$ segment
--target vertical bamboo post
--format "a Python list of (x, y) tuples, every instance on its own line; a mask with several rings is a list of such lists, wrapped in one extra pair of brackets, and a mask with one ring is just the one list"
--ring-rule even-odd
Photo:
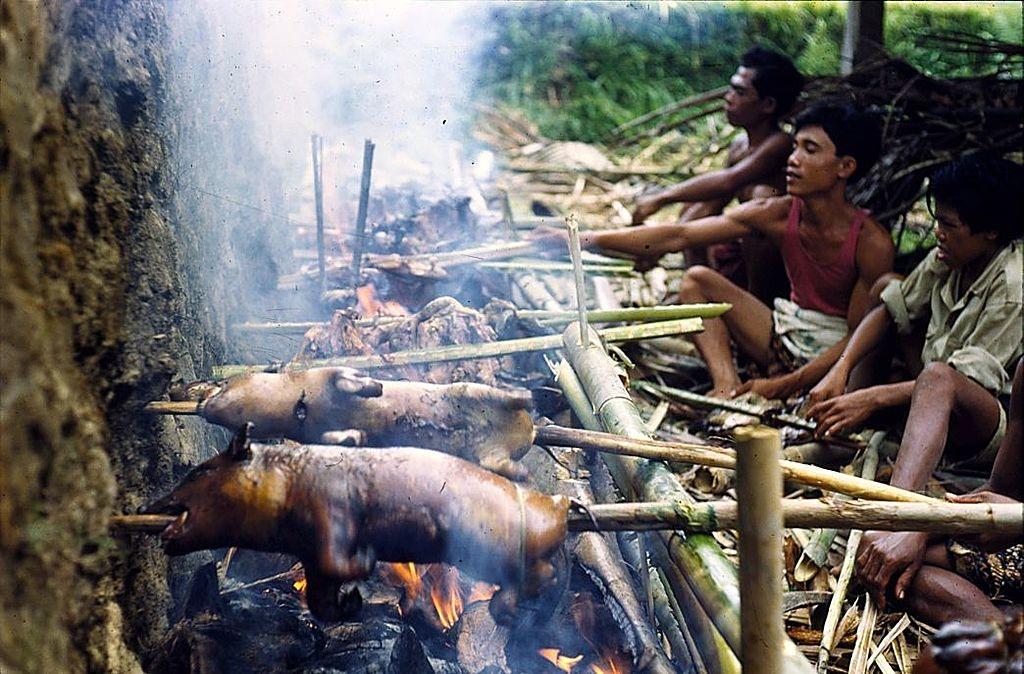
[(314, 133), (311, 137), (314, 189), (316, 220), (316, 238), (318, 259), (318, 276), (321, 294), (326, 290), (326, 279), (324, 237), (323, 179), (322, 174), (323, 140), (321, 136)]
[(353, 260), (352, 264), (353, 276), (353, 290), (359, 285), (362, 254), (364, 247), (364, 242), (373, 159), (375, 145), (370, 139), (366, 139), (364, 145), (362, 172), (355, 233), (353, 243)]
[(762, 674), (782, 674), (784, 670), (783, 653), (785, 638), (782, 613), (783, 587), (783, 478), (780, 463), (782, 451), (781, 437), (778, 430), (762, 426), (738, 428), (735, 433), (736, 447), (736, 484), (739, 508), (739, 572), (741, 640), (740, 656), (744, 671)]

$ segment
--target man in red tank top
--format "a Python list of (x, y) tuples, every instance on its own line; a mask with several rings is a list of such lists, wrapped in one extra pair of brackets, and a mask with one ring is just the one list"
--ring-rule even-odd
[[(868, 293), (874, 282), (893, 267), (894, 247), (888, 231), (846, 199), (846, 185), (866, 172), (880, 153), (880, 134), (875, 120), (845, 104), (822, 103), (812, 106), (796, 119), (795, 147), (787, 162), (787, 196), (747, 202), (721, 215), (681, 223), (585, 232), (580, 236), (585, 247), (651, 261), (671, 252), (728, 241), (760, 232), (783, 251), (784, 263), (793, 288), (790, 299), (777, 298), (774, 310), (715, 271), (701, 265), (688, 269), (679, 296), (683, 303), (728, 302), (733, 308), (718, 319), (704, 320), (705, 330), (693, 338), (710, 371), (714, 395), (724, 397), (750, 390), (770, 398), (789, 397), (817, 383), (841, 354), (850, 333), (868, 309)], [(761, 366), (781, 369), (783, 373), (768, 379), (755, 379), (741, 386), (730, 346), (730, 338)], [(564, 238), (564, 233), (550, 232), (550, 236)]]

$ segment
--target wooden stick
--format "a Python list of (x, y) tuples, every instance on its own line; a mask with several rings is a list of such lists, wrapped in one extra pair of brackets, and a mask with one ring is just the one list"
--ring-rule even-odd
[[(1020, 504), (961, 504), (938, 501), (927, 503), (837, 499), (783, 499), (778, 501), (785, 527), (806, 529), (823, 527), (894, 531), (927, 531), (932, 533), (956, 535), (984, 533), (1012, 534), (1020, 532), (1024, 526), (1024, 510)], [(572, 510), (568, 525), (571, 530), (636, 531), (673, 530), (694, 533), (738, 529), (742, 510), (736, 501), (722, 500), (691, 504), (675, 501), (640, 502), (592, 505), (584, 511)]]
[(715, 89), (693, 95), (667, 105), (626, 122), (614, 129), (612, 134), (618, 135), (625, 131), (662, 116), (672, 114), (681, 110), (703, 104), (723, 97), (728, 90), (727, 85)]
[[(615, 454), (633, 456), (664, 461), (673, 461), (731, 469), (735, 469), (736, 458), (721, 450), (703, 445), (623, 438), (616, 435), (554, 426), (543, 426), (536, 429), (536, 440), (537, 444), (548, 444), (577, 447)], [(816, 487), (823, 490), (846, 494), (850, 496), (875, 500), (932, 503), (941, 502), (931, 497), (870, 480), (856, 477), (814, 466), (784, 460), (780, 462), (785, 479)]]
[[(825, 674), (835, 639), (835, 634), (848, 588), (852, 578), (857, 551), (864, 531), (856, 529), (851, 531), (847, 541), (847, 546), (837, 586), (829, 605), (819, 650), (816, 670), (818, 674)], [(878, 449), (885, 437), (884, 432), (876, 432), (871, 438), (865, 451), (862, 469), (862, 477), (872, 480), (876, 472), (879, 459)]]
[(364, 149), (362, 171), (356, 225), (356, 229), (352, 243), (353, 252), (352, 269), (352, 289), (358, 287), (360, 283), (360, 275), (364, 246), (365, 233), (372, 168), (375, 145), (369, 138), (364, 141)]
[(200, 413), (199, 408), (200, 404), (195, 401), (153, 401), (146, 404), (144, 411), (154, 414), (179, 415), (197, 415)]
[[(365, 370), (399, 366), (495, 357), (520, 353), (555, 349), (561, 347), (562, 339), (559, 335), (544, 336), (471, 344), (445, 346), (434, 348), (403, 351), (387, 354), (341, 357), (290, 363), (282, 369), (289, 371), (299, 371), (317, 367), (342, 366)], [(630, 326), (619, 326), (604, 329), (598, 332), (601, 339), (612, 342), (629, 341), (695, 332), (704, 328), (700, 318), (691, 318)], [(266, 366), (254, 365), (222, 365), (213, 367), (214, 377), (219, 379), (236, 375), (264, 371)]]
[(721, 409), (755, 417), (767, 424), (779, 424), (811, 431), (817, 430), (817, 423), (792, 414), (778, 413), (753, 405), (725, 399), (710, 397), (671, 387), (658, 385), (643, 381), (638, 381), (633, 385), (638, 389), (659, 397), (667, 397), (691, 405), (709, 409)]
[(783, 482), (780, 464), (782, 449), (781, 436), (777, 430), (766, 427), (741, 427), (735, 431), (737, 455), (736, 482), (739, 510), (739, 552), (741, 627), (741, 662), (746, 670), (767, 674), (781, 674), (785, 671), (782, 655), (785, 638), (782, 613), (783, 599), (783, 516), (782, 512)]
[[(525, 260), (491, 261), (478, 263), (478, 266), (482, 268), (512, 271), (523, 271), (527, 270), (551, 272), (570, 272), (574, 269), (572, 263), (548, 260), (536, 260), (529, 259)], [(631, 267), (616, 265), (590, 264), (583, 264), (582, 267), (584, 272), (599, 274), (630, 275), (636, 274)]]
[(158, 534), (177, 518), (170, 515), (116, 515), (109, 518), (109, 528), (115, 531)]

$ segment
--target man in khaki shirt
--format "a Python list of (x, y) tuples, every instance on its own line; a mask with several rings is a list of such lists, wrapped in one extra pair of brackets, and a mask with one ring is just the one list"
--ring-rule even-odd
[[(929, 201), (934, 204), (938, 246), (906, 279), (890, 283), (881, 293), (882, 304), (868, 313), (853, 334), (838, 361), (810, 394), (814, 403), (807, 415), (817, 420), (819, 435), (826, 436), (858, 426), (878, 410), (909, 405), (907, 422), (890, 484), (912, 490), (921, 490), (945, 453), (951, 461), (991, 460), (1005, 432), (1006, 414), (996, 397), (1009, 391), (1011, 373), (1022, 353), (1022, 269), (1024, 265), (1024, 246), (1020, 240), (1023, 217), (1020, 193), (1024, 169), (1014, 162), (973, 154), (940, 168), (929, 182)], [(928, 317), (921, 358), (924, 367), (916, 380), (880, 385), (844, 393), (852, 368), (884, 342), (894, 326), (902, 337), (911, 334), (913, 322)], [(895, 580), (894, 595), (900, 600), (921, 564), (924, 548), (897, 534), (867, 533), (861, 546), (879, 568), (857, 569), (863, 580), (882, 602), (891, 580)]]

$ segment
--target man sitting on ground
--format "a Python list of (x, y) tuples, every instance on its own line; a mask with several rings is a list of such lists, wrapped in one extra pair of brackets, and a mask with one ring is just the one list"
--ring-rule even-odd
[[(721, 215), (683, 223), (583, 232), (580, 239), (587, 247), (649, 260), (686, 248), (733, 240), (757, 231), (779, 246), (792, 287), (791, 299), (776, 298), (774, 311), (720, 274), (701, 265), (687, 270), (679, 296), (682, 303), (727, 302), (734, 307), (720, 318), (705, 320), (705, 332), (695, 335), (693, 340), (708, 366), (713, 384), (713, 395), (724, 397), (736, 392), (740, 383), (728, 338), (763, 367), (776, 365), (786, 373), (769, 379), (754, 380), (741, 387), (771, 398), (792, 396), (819, 381), (843, 351), (849, 331), (857, 325), (868, 306), (868, 291), (881, 275), (892, 270), (894, 248), (888, 232), (845, 198), (846, 185), (866, 172), (879, 154), (880, 139), (876, 120), (846, 105), (825, 103), (812, 106), (796, 119), (795, 147), (787, 162), (787, 196), (748, 202)], [(565, 238), (565, 232), (552, 232), (548, 235)]]
[[(803, 78), (790, 60), (782, 54), (756, 45), (743, 55), (725, 96), (725, 112), (729, 123), (744, 130), (745, 134), (733, 142), (729, 148), (726, 168), (706, 173), (638, 200), (633, 215), (633, 224), (638, 225), (668, 205), (682, 202), (681, 222), (719, 214), (733, 198), (742, 203), (752, 199), (779, 196), (785, 192), (785, 163), (792, 149), (792, 137), (779, 127), (779, 120), (789, 113), (803, 86)], [(765, 301), (785, 292), (786, 278), (781, 272), (781, 259), (775, 246), (753, 233), (740, 242), (735, 241), (713, 247), (714, 266), (731, 280), (746, 288)], [(687, 264), (709, 264), (705, 247), (695, 247), (686, 251)]]

